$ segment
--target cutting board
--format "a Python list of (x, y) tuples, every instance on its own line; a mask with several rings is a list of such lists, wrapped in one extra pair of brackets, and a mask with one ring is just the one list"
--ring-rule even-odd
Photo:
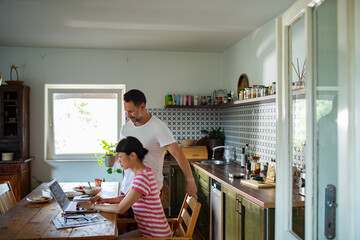
[(261, 188), (270, 188), (275, 187), (275, 183), (266, 183), (268, 182), (262, 183), (258, 183), (258, 181), (254, 180), (241, 180), (241, 183), (247, 186), (258, 189)]
[(188, 147), (181, 147), (184, 154), (187, 159), (194, 159), (198, 160), (200, 159), (205, 160), (203, 159), (208, 159), (208, 152), (206, 146), (192, 146)]

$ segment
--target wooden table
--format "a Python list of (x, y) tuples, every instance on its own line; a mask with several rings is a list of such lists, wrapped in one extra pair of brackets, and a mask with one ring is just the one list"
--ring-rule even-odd
[[(117, 215), (112, 213), (105, 213), (101, 212), (100, 214), (108, 220), (104, 223), (80, 227), (57, 230), (52, 222), (53, 219), (61, 216), (61, 210), (55, 199), (53, 199), (47, 203), (31, 203), (26, 200), (27, 197), (32, 197), (42, 195), (42, 190), (47, 188), (47, 183), (43, 183), (30, 193), (13, 207), (13, 208), (0, 217), (0, 239), (78, 239), (113, 239), (118, 236), (117, 225)], [(103, 182), (102, 187), (101, 196), (106, 197), (113, 197), (118, 196), (119, 190), (119, 183), (115, 182)], [(59, 183), (65, 191), (72, 191), (72, 188), (80, 185), (85, 187), (88, 183)]]

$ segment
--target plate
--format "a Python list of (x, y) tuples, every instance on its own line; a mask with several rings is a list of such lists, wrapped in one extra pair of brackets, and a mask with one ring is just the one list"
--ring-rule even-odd
[(81, 186), (77, 186), (79, 187), (74, 187), (73, 190), (77, 192), (85, 193), (85, 192)]
[(82, 193), (77, 191), (67, 191), (69, 192), (65, 192), (66, 197), (71, 198), (75, 198), (73, 197), (78, 196), (82, 195)]
[(28, 201), (32, 203), (43, 203), (48, 202), (52, 199), (53, 199), (52, 197), (38, 196), (34, 197), (31, 197), (27, 198), (27, 202)]

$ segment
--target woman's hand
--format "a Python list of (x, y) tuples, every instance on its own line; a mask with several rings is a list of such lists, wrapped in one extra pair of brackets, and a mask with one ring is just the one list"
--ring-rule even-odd
[(105, 203), (105, 200), (101, 197), (99, 195), (95, 195), (97, 196), (90, 198), (90, 202), (93, 203)]
[(77, 203), (77, 207), (87, 209), (94, 209), (94, 204), (89, 202), (83, 201), (85, 202), (79, 202)]

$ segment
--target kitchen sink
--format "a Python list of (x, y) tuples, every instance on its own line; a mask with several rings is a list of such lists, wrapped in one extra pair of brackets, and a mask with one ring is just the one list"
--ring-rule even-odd
[(199, 164), (210, 165), (222, 165), (226, 163), (222, 160), (202, 160), (200, 161), (195, 162)]

